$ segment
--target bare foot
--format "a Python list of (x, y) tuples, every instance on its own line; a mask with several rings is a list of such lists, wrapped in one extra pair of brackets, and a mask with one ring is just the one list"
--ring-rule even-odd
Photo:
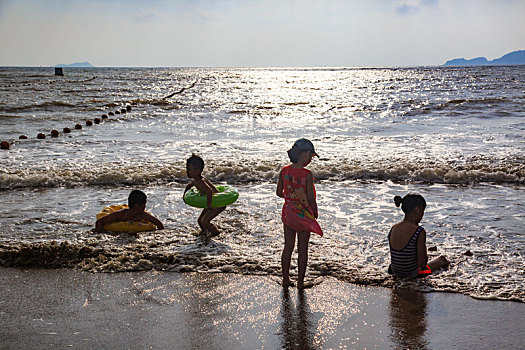
[(310, 282), (306, 282), (308, 283), (303, 283), (301, 286), (298, 284), (297, 288), (301, 290), (304, 289), (306, 289), (314, 287), (317, 284)]
[(311, 288), (323, 282), (323, 279), (321, 278), (317, 278), (314, 280), (307, 280), (305, 283), (304, 281), (300, 282), (298, 280), (297, 287), (299, 290)]
[(446, 256), (441, 256), (439, 257), (432, 260), (433, 261), (428, 262), (428, 266), (431, 268), (432, 272), (433, 272), (442, 268), (446, 268), (450, 263), (445, 257)]
[(440, 256), (438, 259), (443, 263), (442, 267), (448, 267), (450, 265), (450, 261), (447, 260), (445, 256)]
[(211, 226), (208, 230), (210, 234), (209, 237), (215, 237), (219, 235), (220, 233), (220, 232), (214, 225), (212, 228)]
[(283, 288), (287, 288), (294, 285), (293, 284), (288, 278), (288, 280), (285, 281), (284, 279), (282, 283)]

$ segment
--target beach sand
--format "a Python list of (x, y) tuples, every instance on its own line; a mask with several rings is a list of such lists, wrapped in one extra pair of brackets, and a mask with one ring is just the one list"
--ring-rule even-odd
[(450, 293), (428, 293), (353, 285), (328, 278), (301, 293), (292, 287), (287, 293), (279, 286), (277, 277), (225, 274), (146, 272), (120, 273), (92, 273), (69, 269), (56, 270), (0, 268), (0, 349), (50, 349), (54, 348), (91, 349), (317, 349), (346, 348), (350, 349), (395, 348), (426, 349), (525, 349), (525, 303), (478, 300), (463, 295)]

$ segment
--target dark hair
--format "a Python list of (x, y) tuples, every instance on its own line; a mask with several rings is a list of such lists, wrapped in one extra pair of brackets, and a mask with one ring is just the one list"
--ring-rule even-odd
[(199, 156), (194, 154), (193, 153), (191, 157), (187, 159), (186, 166), (190, 165), (191, 164), (194, 168), (200, 170), (201, 172), (204, 168), (204, 163), (203, 159)]
[(426, 202), (424, 198), (419, 194), (409, 193), (405, 197), (401, 198), (401, 197), (397, 195), (393, 198), (396, 206), (397, 207), (401, 206), (402, 211), (406, 214), (410, 214), (415, 207), (420, 207), (425, 210), (426, 206)]
[(287, 151), (287, 153), (291, 162), (293, 163), (297, 163), (299, 160), (300, 154), (306, 151), (302, 150), (300, 150), (294, 146), (295, 147), (293, 147)]
[(300, 149), (298, 148), (294, 145), (292, 148), (287, 151), (287, 153), (291, 162), (293, 163), (297, 163), (299, 160), (301, 154), (309, 151), (310, 150)]
[(132, 208), (136, 206), (140, 206), (146, 203), (147, 199), (147, 197), (145, 193), (139, 190), (133, 190), (130, 194), (128, 198), (128, 204), (129, 208)]
[(317, 155), (314, 146), (310, 140), (303, 138), (296, 140), (295, 142), (291, 149), (287, 151), (289, 157), (291, 162), (295, 163), (299, 161), (299, 158), (302, 153), (310, 151), (313, 155)]

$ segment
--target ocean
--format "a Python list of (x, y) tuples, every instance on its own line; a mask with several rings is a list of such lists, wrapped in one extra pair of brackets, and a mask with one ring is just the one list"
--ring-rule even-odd
[[(163, 271), (279, 275), (283, 235), (280, 214), (282, 200), (275, 195), (278, 171), (289, 163), (286, 152), (297, 138), (310, 138), (320, 156), (307, 167), (314, 173), (323, 238), (312, 234), (307, 278), (318, 282), (328, 275), (349, 283), (390, 287), (408, 284), (419, 290), (456, 292), (483, 299), (525, 301), (525, 146), (525, 66), (491, 67), (320, 68), (65, 68), (63, 77), (54, 76), (52, 68), (0, 68), (0, 139), (10, 142), (10, 150), (0, 150), (0, 266), (66, 267), (96, 272), (159, 270)], [(390, 260), (387, 237), (390, 226), (404, 217), (393, 201), (394, 195), (403, 195), (416, 191), (427, 199), (427, 208), (421, 224), (426, 230), (430, 257), (445, 255), (452, 263), (449, 269), (416, 281), (395, 281), (386, 271)], [(212, 239), (197, 236), (199, 210), (183, 204), (182, 195), (186, 184), (185, 161), (194, 152), (205, 159), (205, 174), (213, 183), (234, 185), (241, 197), (215, 220), (222, 234)], [(104, 206), (125, 203), (131, 189), (141, 189), (148, 194), (147, 209), (164, 223), (166, 230), (129, 235), (93, 232), (95, 216)], [(101, 119), (101, 123), (86, 127), (86, 120)], [(297, 272), (295, 253), (292, 262), (292, 275)], [(59, 131), (59, 137), (49, 136), (52, 129)], [(46, 139), (37, 139), (37, 133), (45, 133)]]

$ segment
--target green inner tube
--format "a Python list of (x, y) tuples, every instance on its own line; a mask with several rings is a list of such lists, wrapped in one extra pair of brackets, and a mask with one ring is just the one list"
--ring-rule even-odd
[[(232, 187), (225, 185), (217, 185), (216, 187), (219, 192), (213, 194), (211, 206), (214, 208), (218, 208), (226, 206), (235, 202), (239, 198), (239, 193)], [(207, 208), (207, 200), (206, 196), (202, 194), (194, 187), (184, 194), (184, 199), (185, 203), (191, 206), (199, 208)]]

